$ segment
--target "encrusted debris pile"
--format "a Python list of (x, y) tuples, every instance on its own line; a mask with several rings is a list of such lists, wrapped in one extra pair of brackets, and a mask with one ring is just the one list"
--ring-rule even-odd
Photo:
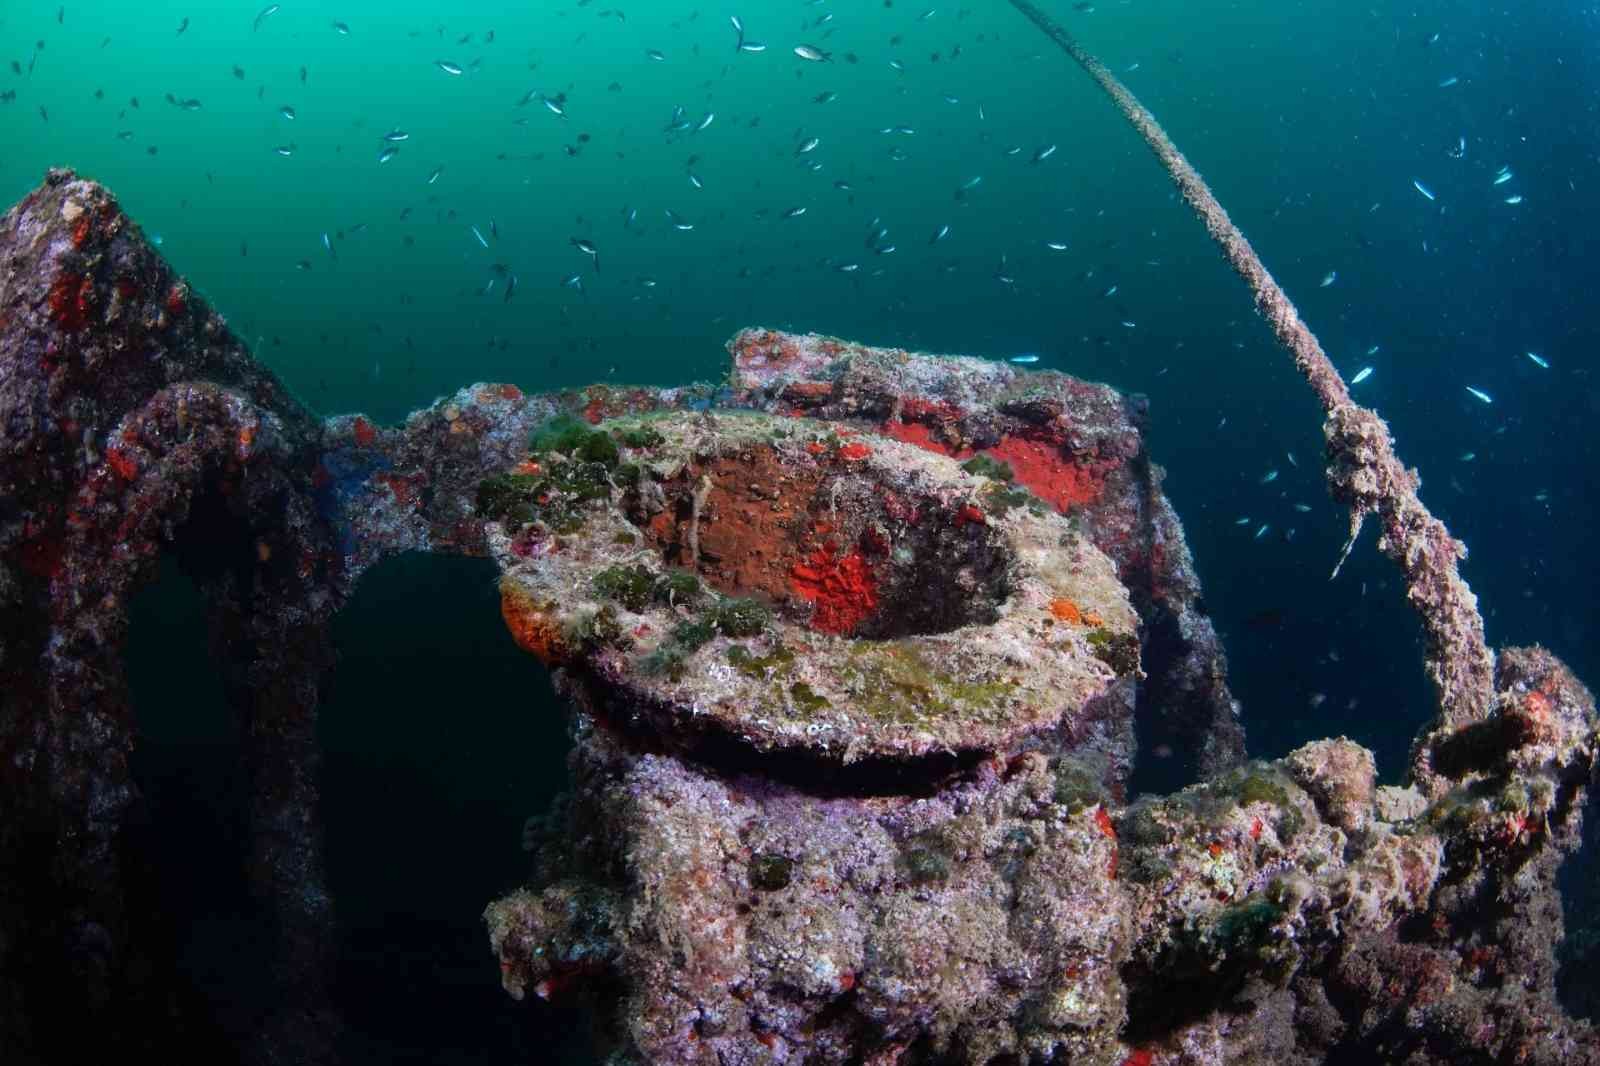
[(1417, 790), (1375, 785), (1371, 754), (1346, 739), (1314, 742), (1273, 763), (1253, 762), (1176, 793), (1121, 805), (1108, 798), (1102, 762), (1051, 741), (892, 793), (845, 794), (756, 772), (710, 772), (692, 759), (642, 750), (578, 700), (573, 796), (527, 830), (537, 869), (529, 884), (488, 907), (486, 919), (508, 993), (554, 1001), (588, 994), (603, 1017), (602, 1040), (615, 1062), (720, 1064), (993, 1061), (1179, 1064), (1366, 1061), (1567, 1063), (1600, 1060), (1600, 1037), (1557, 1007), (1554, 950), (1563, 935), (1554, 872), (1575, 846), (1596, 751), (1594, 702), (1561, 666), (1538, 648), (1502, 651), (1498, 726), (1520, 738), (1509, 746), (1473, 747), (1479, 759), (1458, 788), (1430, 804)]
[[(328, 624), (366, 568), (404, 550), (491, 556), (502, 571), (501, 608), (513, 639), (546, 662), (573, 712), (572, 794), (527, 829), (530, 881), (487, 910), (491, 941), (512, 995), (591, 1000), (614, 1063), (1250, 1062), (1600, 1062), (1594, 1030), (1558, 1000), (1559, 869), (1577, 848), (1597, 737), (1590, 694), (1542, 648), (1501, 650), (1488, 713), (1439, 719), (1418, 742), (1416, 788), (1377, 787), (1370, 755), (1346, 740), (1317, 741), (1274, 763), (1248, 762), (1223, 659), (1180, 528), (1144, 444), (1142, 402), (1060, 374), (753, 329), (735, 336), (727, 382), (669, 389), (600, 387), (532, 396), (511, 385), (473, 384), (387, 428), (356, 414), (320, 419), (298, 403), (146, 242), (103, 187), (57, 170), (0, 221), (0, 1060), (82, 1062), (173, 1044), (192, 1030), (165, 916), (150, 907), (142, 805), (128, 765), (139, 738), (122, 666), (129, 599), (168, 555), (205, 594), (252, 799), (250, 877), (278, 932), (261, 963), (272, 981), (242, 1055), (254, 1062), (335, 1062), (339, 1021), (326, 1008), (333, 905), (323, 885), (315, 718), (320, 682), (333, 660)], [(1127, 784), (1139, 752), (1170, 745), (1189, 788), (1128, 801)]]

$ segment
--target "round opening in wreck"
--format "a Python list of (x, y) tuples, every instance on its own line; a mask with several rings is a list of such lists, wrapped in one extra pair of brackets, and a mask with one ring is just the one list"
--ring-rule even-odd
[(858, 440), (806, 450), (811, 462), (790, 462), (774, 447), (761, 445), (687, 464), (672, 477), (635, 492), (626, 513), (659, 552), (664, 565), (685, 570), (725, 596), (755, 597), (815, 631), (867, 639), (890, 639), (994, 623), (1011, 590), (1012, 552), (977, 514), (965, 515), (939, 500), (889, 485), (865, 461), (871, 446)]
[(519, 646), (562, 670), (573, 702), (611, 720), (697, 744), (736, 740), (745, 750), (806, 752), (830, 761), (903, 760), (1002, 750), (1075, 714), (1138, 666), (1134, 616), (1111, 562), (1050, 507), (941, 455), (855, 427), (752, 414), (672, 414), (627, 417), (595, 425), (557, 418), (534, 432), (528, 457), (478, 488), (490, 552), (501, 567), (502, 616)]

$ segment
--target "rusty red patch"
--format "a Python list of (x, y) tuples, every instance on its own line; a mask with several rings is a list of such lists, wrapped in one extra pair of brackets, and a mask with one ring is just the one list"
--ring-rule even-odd
[(936, 438), (932, 429), (928, 426), (918, 422), (888, 422), (879, 429), (883, 434), (901, 442), (908, 443), (932, 452), (957, 458), (967, 458), (974, 454), (971, 449), (954, 447)]
[(90, 306), (90, 297), (92, 293), (92, 281), (87, 277), (63, 271), (54, 281), (48, 295), (49, 314), (52, 320), (63, 329), (70, 332), (75, 332), (86, 327)]
[(876, 584), (866, 560), (856, 551), (837, 558), (826, 547), (817, 549), (803, 562), (791, 568), (791, 585), (796, 595), (814, 604), (811, 627), (819, 631), (843, 635), (853, 632), (858, 625), (874, 613), (878, 604)]
[(389, 488), (398, 504), (404, 507), (410, 507), (414, 505), (418, 497), (418, 485), (410, 479), (401, 475), (387, 473), (378, 475), (374, 478)]
[(797, 381), (789, 384), (783, 389), (782, 398), (798, 408), (813, 407), (823, 404), (831, 398), (833, 387), (831, 383), (819, 381)]
[(106, 451), (106, 460), (109, 467), (122, 479), (126, 481), (132, 481), (137, 477), (139, 469), (137, 459), (128, 453), (117, 447), (112, 447)]
[(1078, 463), (1063, 455), (1058, 444), (1006, 435), (995, 447), (986, 450), (985, 454), (1010, 465), (1016, 481), (1062, 512), (1073, 506), (1091, 504), (1100, 497), (1105, 485), (1105, 471), (1100, 464)]
[(354, 438), (358, 445), (365, 447), (371, 446), (377, 438), (377, 430), (370, 422), (359, 416), (353, 422), (353, 432)]

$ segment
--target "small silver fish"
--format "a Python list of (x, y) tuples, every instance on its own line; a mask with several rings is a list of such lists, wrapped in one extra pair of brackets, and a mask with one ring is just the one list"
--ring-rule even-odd
[(1270, 529), (1270, 524), (1262, 524), (1255, 533), (1252, 539), (1257, 540), (1261, 539)]
[(950, 232), (950, 226), (947, 224), (942, 224), (934, 233), (929, 243), (934, 244), (939, 242), (947, 238)]
[(1492, 397), (1486, 392), (1473, 386), (1467, 385), (1464, 387), (1471, 395), (1485, 404), (1492, 404)]
[(255, 18), (253, 24), (253, 31), (258, 30), (265, 19), (278, 12), (281, 8), (281, 4), (273, 3), (264, 8)]
[(1260, 484), (1268, 484), (1277, 480), (1280, 472), (1276, 469), (1271, 469), (1260, 478)]
[(1504, 203), (1511, 205), (1517, 205), (1523, 203), (1523, 197), (1520, 195), (1513, 195), (1505, 198)]
[(1026, 353), (1010, 357), (1008, 361), (1018, 364), (1033, 364), (1038, 362), (1040, 358), (1038, 354), (1030, 353)]
[(1323, 278), (1319, 287), (1326, 288), (1334, 284), (1337, 279), (1337, 271), (1329, 271)]
[(1045, 241), (1046, 247), (1054, 251), (1066, 251), (1068, 247), (1067, 243), (1056, 241)]
[(1429, 201), (1434, 201), (1436, 198), (1432, 192), (1418, 180), (1414, 179), (1412, 183), (1415, 189)]
[(715, 118), (715, 112), (708, 112), (698, 124), (694, 128), (694, 132), (701, 132), (710, 126), (713, 122)]
[(292, 144), (276, 146), (273, 150), (276, 154), (285, 157), (290, 157), (296, 152), (296, 145)]
[(831, 61), (831, 54), (823, 51), (811, 45), (803, 44), (794, 47), (793, 51), (796, 56), (804, 60), (816, 62), (824, 62)]
[(670, 209), (664, 209), (669, 222), (675, 229), (682, 231), (689, 231), (694, 229), (694, 225), (684, 219), (675, 212)]
[(587, 239), (571, 238), (569, 243), (583, 253), (591, 257), (596, 273), (600, 270), (598, 259), (598, 251), (595, 245)]
[(782, 217), (788, 219), (799, 217), (806, 213), (807, 208), (803, 206), (795, 206), (784, 211)]
[(380, 152), (377, 158), (377, 162), (381, 164), (385, 163), (399, 154), (400, 148), (394, 145), (390, 145), (383, 148)]
[(1365, 366), (1354, 375), (1350, 381), (1351, 386), (1357, 385), (1370, 378), (1374, 371), (1373, 366)]
[(1539, 355), (1531, 351), (1526, 351), (1525, 354), (1527, 358), (1540, 368), (1545, 369), (1549, 369), (1550, 365), (1546, 359)]
[(470, 225), (469, 228), (472, 234), (484, 248), (489, 248), (489, 243), (475, 225)]
[(820, 145), (820, 138), (816, 137), (810, 137), (799, 145), (796, 150), (796, 155), (806, 154), (815, 150)]
[(332, 26), (339, 35), (349, 35), (351, 31), (347, 23), (338, 20), (334, 20)]
[(742, 52), (753, 53), (761, 53), (765, 51), (767, 47), (765, 43), (750, 41), (741, 41), (738, 46), (738, 50)]
[(1034, 165), (1040, 163), (1051, 157), (1057, 150), (1057, 144), (1051, 144), (1046, 146), (1041, 147), (1035, 151), (1031, 161)]
[(463, 72), (463, 68), (454, 62), (440, 59), (435, 61), (437, 67), (446, 73), (453, 76), (460, 76)]
[(426, 179), (425, 184), (431, 185), (435, 183), (441, 175), (444, 168), (442, 165), (435, 168)]
[(383, 140), (390, 143), (400, 143), (410, 139), (409, 133), (398, 128), (396, 128), (383, 135)]
[(665, 61), (665, 55), (660, 50), (654, 49), (647, 49), (646, 52), (647, 57), (654, 61)]
[(286, 105), (280, 108), (280, 114), (286, 119), (292, 121), (297, 117), (295, 109), (290, 106)]

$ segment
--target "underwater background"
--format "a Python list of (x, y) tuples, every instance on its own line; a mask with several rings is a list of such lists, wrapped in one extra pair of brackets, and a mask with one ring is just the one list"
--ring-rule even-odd
[[(592, 383), (673, 383), (721, 377), (727, 337), (746, 324), (829, 333), (868, 343), (1036, 362), (1150, 397), (1150, 445), (1187, 532), (1229, 660), (1253, 755), (1273, 757), (1310, 738), (1345, 734), (1374, 749), (1390, 781), (1431, 706), (1412, 615), (1370, 529), (1336, 582), (1327, 580), (1347, 527), (1323, 487), (1318, 406), (1146, 148), (1074, 65), (1002, 0), (545, 3), (12, 3), (0, 6), (0, 200), (15, 202), (57, 164), (106, 183), (167, 256), (309, 406), (393, 420), (470, 381), (510, 381), (531, 392)], [(1600, 9), (1579, 4), (1050, 2), (1044, 5), (1140, 97), (1210, 183), (1349, 380), (1371, 366), (1354, 395), (1388, 419), (1429, 505), (1472, 550), (1463, 572), (1482, 601), (1491, 644), (1544, 642), (1592, 685), (1600, 681), (1596, 347), (1600, 336)], [(336, 624), (341, 656), (321, 712), (326, 849), (342, 927), (340, 982), (350, 1061), (476, 1063), (585, 1058), (575, 1016), (505, 998), (477, 914), (524, 874), (520, 824), (564, 787), (565, 724), (541, 666), (515, 649), (500, 622), (491, 563), (431, 557), (396, 559), (369, 574)], [(138, 759), (198, 995), (214, 1003), (219, 1050), (247, 1027), (254, 915), (233, 855), (244, 847), (234, 745), (194, 589), (171, 570), (136, 603), (129, 674), (146, 742)]]

